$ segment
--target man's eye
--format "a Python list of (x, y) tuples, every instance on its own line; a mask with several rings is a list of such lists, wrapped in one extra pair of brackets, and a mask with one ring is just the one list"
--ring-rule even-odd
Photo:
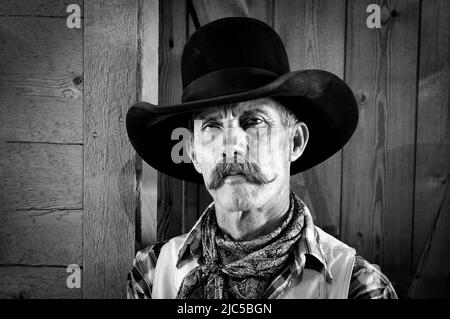
[(208, 122), (204, 124), (203, 123), (202, 130), (206, 130), (207, 131), (215, 128), (219, 128), (221, 126), (218, 123), (214, 122)]
[(252, 118), (247, 120), (243, 123), (244, 125), (245, 126), (254, 126), (264, 123), (264, 120), (263, 120), (259, 118)]

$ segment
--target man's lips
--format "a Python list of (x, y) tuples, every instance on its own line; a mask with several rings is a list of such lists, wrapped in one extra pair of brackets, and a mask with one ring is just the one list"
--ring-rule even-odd
[(230, 173), (223, 176), (224, 179), (228, 177), (239, 176), (245, 177), (246, 176), (242, 173)]
[(247, 180), (247, 179), (244, 175), (240, 174), (235, 174), (237, 175), (229, 175), (225, 177), (224, 178), (223, 180), (225, 184), (231, 184), (231, 185), (239, 183), (246, 182)]

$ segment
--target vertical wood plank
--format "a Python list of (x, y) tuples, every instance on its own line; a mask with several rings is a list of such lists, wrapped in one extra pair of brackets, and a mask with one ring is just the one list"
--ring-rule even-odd
[[(185, 233), (189, 231), (193, 226), (197, 220), (199, 216), (199, 197), (201, 193), (200, 185), (193, 183), (183, 181), (183, 195), (182, 224), (182, 232)], [(188, 38), (196, 31), (196, 27), (193, 21), (192, 14), (193, 13), (189, 11), (189, 7), (187, 7), (187, 15), (186, 34)]]
[(415, 270), (425, 248), (426, 243), (431, 234), (432, 228), (436, 219), (437, 213), (445, 195), (445, 190), (450, 182), (450, 42), (450, 2), (443, 0), (434, 0), (430, 1), (422, 1), (422, 6), (419, 87), (417, 123), (416, 178), (415, 186), (414, 243), (413, 270)]
[[(275, 2), (275, 28), (285, 44), (290, 62), (291, 70), (312, 69), (318, 69), (327, 70), (344, 79), (345, 9), (345, 2), (330, 0), (312, 0), (304, 1), (282, 0)], [(291, 189), (304, 199), (313, 215), (316, 224), (332, 235), (340, 237), (341, 180), (341, 151), (317, 167), (291, 178)]]
[[(186, 14), (186, 4), (184, 0), (159, 1), (160, 13), (159, 63), (159, 104), (174, 104), (180, 102), (182, 94), (181, 71), (181, 55), (186, 39)], [(158, 240), (165, 240), (182, 234), (183, 230), (182, 220), (183, 194), (183, 183), (180, 179), (172, 178), (162, 173), (158, 173), (158, 196), (157, 219), (157, 236)]]
[(138, 6), (137, 1), (116, 0), (112, 1), (100, 1), (86, 0), (84, 26), (85, 35), (84, 48), (85, 89), (84, 124), (84, 204), (83, 227), (83, 298), (124, 298), (126, 294), (126, 276), (132, 264), (134, 253), (135, 231), (135, 214), (137, 202), (135, 162), (137, 157), (128, 140), (125, 125), (125, 114), (130, 105), (136, 101), (137, 87), (136, 75), (137, 65), (137, 44)]
[[(158, 53), (159, 47), (159, 0), (139, 0), (139, 37), (140, 63), (141, 83), (137, 84), (141, 87), (141, 96), (137, 98), (153, 104), (158, 104), (158, 77), (159, 57)], [(138, 249), (142, 248), (155, 243), (157, 239), (157, 171), (141, 160), (142, 168), (141, 180), (138, 182), (140, 186), (140, 227), (136, 230), (140, 232), (140, 240)]]
[(343, 163), (343, 185), (342, 232), (344, 241), (357, 249), (358, 253), (370, 261), (379, 265), (392, 281), (401, 297), (410, 280), (413, 196), (416, 93), (419, 13), (419, 1), (376, 1), (381, 7), (382, 28), (378, 29), (369, 29), (366, 25), (367, 14), (366, 7), (375, 1), (349, 0), (348, 5), (347, 54), (346, 61), (346, 78), (360, 102), (360, 118), (357, 130), (350, 142), (344, 150)]
[[(249, 16), (249, 10), (247, 4), (245, 0), (230, 0), (226, 1), (220, 0), (192, 0), (200, 25), (200, 27), (212, 21), (222, 18), (226, 17), (241, 16)], [(261, 1), (262, 4), (266, 1)]]
[(450, 283), (448, 279), (450, 275), (450, 266), (446, 260), (448, 260), (448, 248), (450, 244), (450, 233), (448, 230), (450, 227), (450, 184), (447, 185), (444, 198), (439, 207), (436, 221), (433, 226), (430, 237), (422, 255), (417, 272), (413, 279), (408, 295), (409, 298), (419, 299), (428, 298), (450, 298)]
[(70, 264), (82, 265), (82, 232), (83, 120), (83, 29), (68, 29), (65, 24), (66, 6), (70, 3), (77, 3), (82, 7), (82, 1), (4, 0), (0, 5), (0, 212), (0, 298), (81, 298), (81, 289), (69, 289), (66, 284), (67, 273), (65, 268)]

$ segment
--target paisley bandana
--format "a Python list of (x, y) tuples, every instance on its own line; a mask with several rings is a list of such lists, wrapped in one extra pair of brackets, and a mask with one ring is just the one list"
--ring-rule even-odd
[(202, 253), (198, 261), (199, 265), (193, 269), (187, 274), (182, 283), (177, 295), (178, 299), (199, 298), (213, 299), (252, 298), (260, 298), (273, 278), (280, 273), (283, 268), (288, 265), (292, 256), (291, 252), (295, 244), (301, 238), (304, 221), (304, 208), (302, 202), (295, 199), (295, 194), (291, 194), (289, 210), (282, 224), (270, 233), (249, 241), (234, 241), (220, 230), (217, 224), (214, 208), (209, 210), (202, 221), (201, 228), (202, 235), (201, 248)]

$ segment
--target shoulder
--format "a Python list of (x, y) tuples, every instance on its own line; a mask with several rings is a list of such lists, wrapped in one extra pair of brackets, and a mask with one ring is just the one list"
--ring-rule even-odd
[(185, 240), (187, 235), (187, 234), (179, 236), (170, 239), (170, 240), (161, 241), (153, 245), (148, 246), (145, 248), (137, 252), (135, 257), (134, 264), (137, 268), (145, 273), (154, 269), (160, 255), (163, 250), (171, 249), (179, 249)]
[(162, 248), (166, 243), (166, 241), (161, 241), (157, 243), (149, 246), (137, 252), (133, 262), (132, 268), (127, 277), (127, 297), (130, 299), (144, 299), (151, 298), (151, 293), (154, 276), (154, 270), (160, 253)]
[(178, 254), (178, 251), (186, 239), (187, 233), (173, 238), (167, 241), (161, 241), (153, 245), (148, 246), (136, 253), (131, 271), (127, 274), (127, 297), (130, 299), (150, 299), (153, 286), (156, 265), (162, 252), (166, 255), (169, 254)]
[(352, 256), (356, 254), (355, 249), (322, 230), (320, 227), (315, 226), (315, 230), (317, 234), (318, 238), (318, 242), (320, 243), (320, 247), (324, 250), (328, 258), (332, 258), (337, 255), (344, 253)]
[(348, 297), (350, 299), (398, 299), (397, 295), (390, 281), (381, 271), (378, 266), (370, 263), (360, 256), (356, 256), (354, 265), (352, 275)]

